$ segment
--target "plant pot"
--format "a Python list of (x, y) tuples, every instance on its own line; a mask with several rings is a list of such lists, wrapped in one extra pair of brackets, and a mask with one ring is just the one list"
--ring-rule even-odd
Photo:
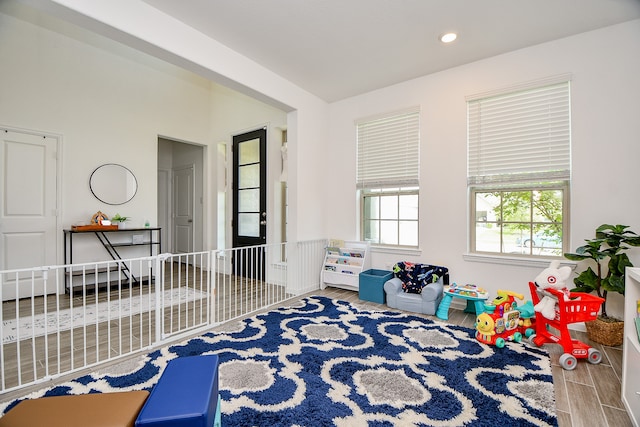
[(608, 346), (618, 346), (623, 343), (624, 321), (618, 321), (610, 322), (597, 318), (597, 320), (585, 322), (588, 338), (593, 341)]
[(126, 223), (122, 221), (121, 221), (117, 223), (118, 225), (118, 229), (126, 229)]

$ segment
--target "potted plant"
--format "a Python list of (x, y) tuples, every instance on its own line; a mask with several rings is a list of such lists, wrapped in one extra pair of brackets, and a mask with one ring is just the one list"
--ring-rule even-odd
[(124, 229), (126, 228), (125, 223), (127, 221), (131, 218), (130, 217), (122, 216), (118, 213), (116, 213), (111, 219), (111, 223), (117, 224), (119, 229)]
[(623, 328), (623, 321), (609, 316), (606, 307), (608, 294), (612, 292), (624, 295), (625, 289), (625, 268), (633, 266), (625, 251), (631, 246), (640, 246), (640, 235), (628, 230), (629, 226), (604, 224), (596, 228), (596, 236), (592, 239), (585, 239), (586, 244), (577, 248), (575, 253), (564, 253), (565, 258), (574, 261), (590, 260), (590, 265), (574, 279), (575, 288), (570, 291), (575, 292), (595, 293), (604, 300), (601, 307), (601, 313), (596, 320), (586, 323), (588, 337), (592, 340), (599, 343), (613, 346), (622, 344)]

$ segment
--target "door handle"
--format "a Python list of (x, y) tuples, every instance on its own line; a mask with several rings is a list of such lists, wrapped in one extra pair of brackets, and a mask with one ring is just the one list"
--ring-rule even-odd
[(194, 221), (192, 219), (187, 219), (189, 220), (186, 222), (191, 223)]

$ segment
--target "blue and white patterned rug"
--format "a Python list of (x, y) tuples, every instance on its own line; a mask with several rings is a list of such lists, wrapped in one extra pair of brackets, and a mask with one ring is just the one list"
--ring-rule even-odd
[[(546, 350), (521, 343), (509, 343), (502, 349), (477, 342), (472, 329), (439, 323), (419, 317), (391, 311), (380, 312), (360, 310), (347, 302), (320, 297), (308, 297), (296, 306), (280, 309), (229, 324), (219, 330), (150, 353), (134, 365), (116, 372), (91, 374), (49, 389), (34, 393), (27, 398), (53, 395), (151, 389), (169, 360), (177, 357), (204, 354), (217, 354), (220, 359), (219, 379), (223, 425), (236, 426), (410, 426), (414, 425), (433, 426), (557, 426), (550, 360)], [(17, 402), (12, 402), (0, 408), (4, 412)]]

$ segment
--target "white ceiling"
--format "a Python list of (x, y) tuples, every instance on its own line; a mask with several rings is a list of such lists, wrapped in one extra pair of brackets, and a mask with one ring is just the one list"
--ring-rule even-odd
[[(142, 0), (150, 5), (172, 16), (269, 69), (328, 102), (339, 100), (407, 80), (503, 53), (614, 24), (640, 18), (640, 0), (192, 0), (186, 1), (164, 0)], [(438, 35), (452, 30), (459, 34), (458, 40), (449, 45), (440, 44)]]

